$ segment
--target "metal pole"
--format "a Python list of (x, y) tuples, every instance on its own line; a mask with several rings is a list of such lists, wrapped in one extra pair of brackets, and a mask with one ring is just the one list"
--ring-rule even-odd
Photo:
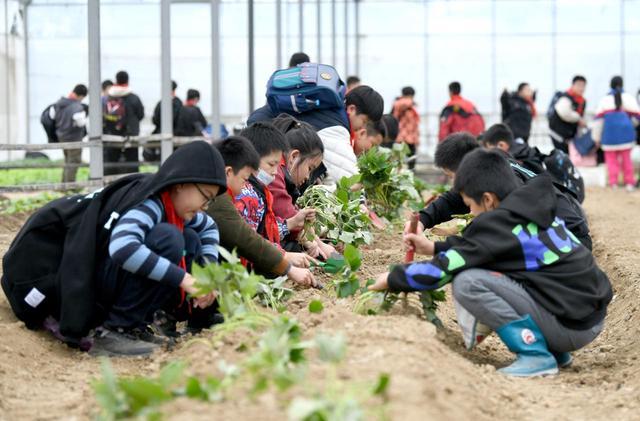
[(492, 113), (495, 114), (497, 113), (497, 103), (498, 101), (497, 92), (497, 27), (496, 16), (497, 18), (497, 7), (496, 0), (492, 0), (492, 28), (491, 37), (492, 71)]
[(318, 63), (322, 63), (322, 40), (321, 35), (322, 37), (321, 25), (322, 21), (321, 20), (321, 0), (317, 0), (317, 8), (316, 12), (317, 24), (317, 61)]
[(282, 68), (282, 0), (277, 0), (276, 3), (276, 68)]
[[(9, 40), (8, 7), (8, 0), (4, 0), (4, 26), (5, 48), (5, 87), (6, 93), (5, 102), (6, 118), (5, 122), (6, 132), (6, 143), (12, 143), (10, 139), (11, 135), (10, 97), (13, 96), (10, 94), (9, 71), (10, 62), (9, 51)], [(8, 152), (8, 159), (11, 160), (11, 152)]]
[(620, 68), (621, 66), (620, 74), (624, 79), (625, 73), (625, 33), (626, 33), (624, 25), (625, 25), (624, 18), (625, 14), (625, 10), (624, 6), (625, 4), (624, 0), (620, 0), (620, 17), (619, 15), (620, 21), (619, 25), (620, 27)]
[[(173, 151), (173, 143), (171, 137), (173, 134), (173, 116), (171, 92), (171, 44), (170, 21), (171, 4), (170, 0), (161, 0), (161, 21), (160, 25), (161, 31), (161, 133), (163, 137), (161, 144), (161, 162), (166, 161)], [(170, 136), (166, 140), (164, 136)]]
[(221, 134), (220, 130), (221, 122), (220, 113), (221, 115), (220, 104), (220, 53), (220, 33), (219, 18), (220, 12), (219, 8), (220, 0), (211, 0), (211, 71), (212, 75), (211, 86), (211, 116), (212, 138), (216, 139), (220, 138)]
[[(431, 151), (431, 139), (429, 129), (428, 113), (429, 85), (429, 65), (430, 63), (428, 55), (429, 49), (429, 39), (427, 21), (428, 23), (428, 0), (424, 0), (424, 20), (425, 24), (424, 35), (424, 44), (425, 42), (424, 51), (424, 101), (422, 109), (425, 116), (424, 121), (424, 136), (425, 142), (420, 142), (425, 146), (421, 149)], [(418, 162), (421, 158), (418, 158)]]
[(337, 65), (337, 48), (336, 37), (337, 39), (336, 32), (336, 0), (332, 0), (332, 4), (331, 2), (332, 8), (332, 42), (332, 63), (334, 67)]
[(25, 104), (26, 110), (27, 123), (26, 128), (26, 137), (27, 143), (31, 143), (31, 137), (30, 118), (29, 114), (30, 110), (30, 86), (29, 73), (30, 69), (29, 50), (29, 44), (28, 21), (28, 12), (29, 8), (28, 5), (23, 7), (24, 17), (24, 30), (25, 60), (25, 76), (26, 98)]
[(360, 74), (360, 39), (361, 33), (360, 35), (359, 18), (359, 9), (360, 0), (355, 0), (355, 74), (358, 75)]
[[(102, 111), (101, 88), (101, 50), (100, 27), (100, 5), (98, 0), (88, 1), (88, 45), (89, 67), (89, 140), (100, 140), (102, 136)], [(95, 146), (90, 148), (90, 180), (101, 180), (104, 174), (103, 168), (103, 150), (102, 146)]]
[(299, 0), (299, 14), (298, 18), (299, 30), (299, 51), (304, 51), (304, 29), (303, 27), (304, 23), (304, 19), (303, 12), (304, 14), (303, 0)]
[(344, 65), (345, 71), (344, 76), (345, 78), (349, 76), (349, 47), (348, 28), (349, 24), (348, 15), (348, 8), (349, 4), (348, 0), (345, 0), (344, 5), (344, 38), (345, 46), (344, 44), (345, 52), (344, 50), (345, 56), (345, 61)]
[(255, 89), (254, 82), (254, 72), (255, 74), (254, 61), (254, 0), (249, 0), (248, 3), (248, 56), (249, 54), (248, 60), (249, 64), (248, 68), (249, 86), (249, 115), (254, 109), (254, 93)]
[(552, 7), (552, 61), (552, 83), (554, 93), (557, 89), (557, 49), (556, 45), (557, 41), (557, 0), (554, 0)]

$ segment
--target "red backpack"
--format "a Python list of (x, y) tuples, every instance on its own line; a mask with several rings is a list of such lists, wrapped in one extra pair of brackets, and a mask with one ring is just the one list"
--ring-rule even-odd
[(126, 106), (124, 97), (114, 97), (110, 96), (104, 103), (103, 112), (103, 130), (105, 134), (125, 135), (126, 130)]

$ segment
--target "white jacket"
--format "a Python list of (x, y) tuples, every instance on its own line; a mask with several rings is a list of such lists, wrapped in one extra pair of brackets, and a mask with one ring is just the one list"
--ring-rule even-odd
[(327, 170), (327, 176), (324, 183), (329, 185), (333, 185), (344, 176), (350, 177), (358, 173), (357, 159), (350, 141), (350, 134), (348, 130), (341, 126), (331, 126), (317, 132), (323, 143), (324, 147), (324, 153), (323, 162)]

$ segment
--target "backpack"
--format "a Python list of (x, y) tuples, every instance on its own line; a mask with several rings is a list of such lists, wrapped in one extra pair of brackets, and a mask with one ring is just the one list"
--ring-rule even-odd
[(124, 134), (126, 130), (126, 106), (124, 97), (114, 97), (110, 96), (104, 103), (103, 112), (103, 130), (105, 134)]
[(293, 68), (278, 70), (272, 74), (268, 82), (266, 95), (268, 105), (275, 115), (282, 113), (296, 115), (314, 110), (344, 107), (344, 102), (346, 90), (346, 86), (333, 66), (311, 63), (302, 63)]
[(568, 155), (559, 149), (556, 149), (544, 159), (544, 163), (548, 172), (553, 178), (561, 184), (577, 199), (580, 204), (585, 200), (585, 189), (584, 180), (579, 172), (571, 161)]
[(41, 114), (40, 121), (46, 133), (49, 143), (58, 143), (59, 141), (56, 131), (55, 114), (56, 112), (55, 103), (46, 107)]
[(564, 92), (558, 91), (556, 91), (553, 96), (548, 107), (546, 115), (547, 119), (549, 120), (553, 118), (555, 114), (555, 106), (558, 101), (564, 94)]

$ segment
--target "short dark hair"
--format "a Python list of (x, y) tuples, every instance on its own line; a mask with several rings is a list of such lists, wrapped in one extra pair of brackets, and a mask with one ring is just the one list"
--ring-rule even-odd
[(357, 84), (361, 82), (360, 78), (357, 76), (354, 75), (347, 77), (346, 82), (347, 86), (354, 85), (352, 84)]
[(109, 79), (102, 81), (101, 87), (103, 91), (114, 85), (113, 81), (112, 81)]
[(86, 97), (88, 93), (88, 91), (87, 87), (83, 84), (79, 84), (75, 86), (73, 90), (73, 93), (78, 96)]
[(174, 81), (171, 82), (172, 90), (173, 91), (175, 91), (176, 90), (178, 86), (176, 82)]
[(384, 126), (385, 130), (385, 140), (395, 142), (397, 138), (399, 131), (399, 124), (397, 119), (391, 114), (386, 114), (381, 117), (380, 123)]
[(482, 142), (486, 145), (497, 145), (501, 141), (506, 141), (510, 147), (513, 144), (514, 136), (512, 131), (507, 125), (499, 123), (500, 124), (495, 124), (490, 127), (483, 133), (482, 138)]
[(355, 105), (357, 114), (366, 114), (371, 121), (378, 121), (382, 117), (384, 106), (384, 101), (381, 95), (372, 88), (365, 85), (361, 85), (349, 91), (349, 92), (346, 96), (346, 106)]
[(405, 87), (403, 87), (401, 91), (403, 97), (404, 96), (415, 96), (415, 91), (413, 87), (409, 86)]
[(610, 88), (613, 89), (619, 89), (623, 88), (623, 78), (620, 76), (615, 76), (611, 79), (610, 84)]
[(497, 151), (480, 149), (467, 154), (461, 162), (455, 177), (454, 186), (454, 190), (458, 192), (463, 193), (477, 203), (481, 203), (483, 194), (487, 192), (495, 194), (499, 200), (502, 200), (518, 187), (518, 181), (508, 161), (505, 156)]
[(119, 71), (116, 75), (116, 83), (119, 85), (125, 85), (129, 83), (129, 76), (127, 72), (125, 71)]
[(461, 85), (459, 82), (455, 81), (453, 82), (451, 82), (448, 87), (450, 94), (457, 95), (459, 95), (461, 92)]
[(216, 146), (223, 158), (225, 166), (230, 166), (236, 174), (242, 169), (246, 167), (250, 167), (254, 170), (259, 170), (260, 157), (255, 149), (249, 140), (241, 136), (232, 135), (227, 138)]
[(517, 88), (517, 92), (521, 92), (525, 87), (529, 86), (529, 83), (525, 82), (521, 82), (518, 86)]
[(284, 134), (289, 150), (294, 149), (300, 151), (300, 159), (303, 160), (310, 158), (314, 158), (324, 153), (324, 146), (319, 136), (313, 127), (308, 123), (299, 121), (293, 116), (286, 114), (281, 114), (272, 120), (273, 125)]
[(310, 58), (306, 53), (302, 52), (297, 52), (292, 55), (289, 62), (289, 67), (295, 67), (299, 64), (306, 63), (310, 62)]
[(368, 122), (365, 126), (366, 132), (368, 136), (374, 136), (381, 135), (383, 139), (384, 140), (386, 136), (386, 130), (385, 126), (382, 122), (381, 120), (377, 121), (372, 121)]
[(457, 172), (459, 166), (465, 156), (470, 152), (476, 149), (480, 146), (475, 137), (469, 133), (465, 132), (458, 132), (448, 136), (437, 146), (435, 154), (435, 163), (437, 167), (451, 171)]
[(587, 81), (585, 77), (581, 75), (575, 75), (572, 80), (572, 84), (576, 83), (577, 82), (582, 82), (586, 83)]
[(188, 89), (187, 94), (187, 100), (200, 99), (200, 94), (198, 90), (192, 89)]
[(267, 122), (257, 122), (240, 131), (240, 136), (248, 139), (258, 153), (261, 158), (275, 151), (287, 152), (290, 149), (283, 133), (272, 124)]

